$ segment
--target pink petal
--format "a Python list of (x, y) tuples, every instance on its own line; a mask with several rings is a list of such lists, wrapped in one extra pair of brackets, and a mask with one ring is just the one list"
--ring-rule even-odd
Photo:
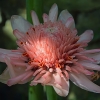
[[(17, 84), (24, 84), (31, 81), (33, 78), (34, 77), (30, 76), (24, 80), (23, 79)], [(26, 74), (26, 76), (27, 76), (27, 75)]]
[(67, 80), (65, 78), (60, 76), (61, 75), (56, 74), (54, 75), (55, 83), (54, 81), (55, 84), (50, 83), (54, 88), (54, 89), (58, 95), (66, 97), (68, 95), (69, 91), (69, 81), (65, 81)]
[[(72, 70), (74, 68), (76, 71), (73, 71), (77, 73), (82, 73), (86, 75), (93, 75), (95, 73), (92, 71), (88, 70), (83, 67), (83, 66), (79, 68), (79, 66), (73, 66)], [(79, 72), (76, 72), (77, 70)]]
[(57, 94), (61, 96), (67, 96), (69, 92), (69, 81), (65, 81), (67, 80), (63, 77), (62, 77), (58, 74), (54, 74), (53, 76), (54, 80), (53, 80), (49, 83), (46, 85), (52, 85), (54, 88)]
[(100, 52), (100, 49), (94, 49), (90, 50), (85, 50), (80, 53), (88, 54), (89, 52), (89, 54), (96, 53)]
[(30, 85), (33, 85), (35, 83), (39, 83), (46, 84), (51, 81), (51, 76), (50, 72), (47, 72), (44, 70), (40, 72), (34, 79), (31, 83)]
[(9, 57), (4, 57), (4, 60), (8, 67), (7, 66), (7, 71), (5, 70), (3, 74), (0, 75), (2, 76), (3, 78), (5, 74), (9, 71), (9, 75), (7, 75), (11, 77), (9, 78), (12, 78), (25, 72), (26, 67), (17, 66), (13, 66), (11, 63), (11, 61)]
[(28, 79), (30, 79), (30, 77), (33, 77), (33, 72), (31, 70), (21, 81), (23, 82), (24, 80), (24, 82)]
[(93, 31), (91, 30), (87, 30), (81, 35), (80, 36), (80, 37), (78, 41), (78, 43), (83, 42), (87, 42), (87, 43), (91, 41), (93, 38)]
[(67, 20), (67, 21), (65, 25), (67, 27), (71, 29), (74, 29), (75, 27), (75, 23), (73, 18), (71, 17), (70, 16)]
[(32, 25), (30, 23), (20, 16), (16, 15), (13, 15), (11, 18), (11, 24), (14, 31), (16, 29), (23, 33), (26, 33), (31, 26), (32, 28)]
[(53, 22), (57, 20), (58, 10), (57, 4), (53, 4), (53, 5), (50, 10), (49, 13), (49, 20), (51, 20)]
[(54, 89), (58, 95), (66, 97), (67, 96), (69, 92), (69, 81), (67, 81), (66, 85), (68, 85), (67, 87), (67, 91), (66, 89), (62, 89), (62, 88), (63, 87), (58, 84), (55, 85), (57, 86), (53, 86)]
[(49, 16), (48, 15), (44, 13), (43, 16), (43, 21), (45, 22), (49, 21)]
[(11, 50), (1, 49), (0, 50), (0, 60), (1, 62), (5, 62), (4, 58), (8, 55), (6, 54), (10, 54), (11, 52)]
[(69, 18), (73, 18), (71, 14), (66, 10), (63, 10), (60, 14), (58, 20), (62, 21), (65, 25), (66, 23)]
[(6, 83), (8, 79), (13, 78), (24, 73), (26, 68), (27, 67), (18, 66), (14, 66), (12, 65), (9, 57), (4, 57), (4, 61), (7, 65), (8, 66), (6, 70), (0, 75), (0, 80), (2, 83)]
[(99, 93), (100, 93), (100, 87), (89, 80), (85, 75), (81, 74), (73, 73), (69, 73), (70, 79), (74, 84), (81, 88), (92, 92)]
[(23, 37), (25, 35), (23, 34), (16, 29), (13, 31), (13, 32), (16, 38), (19, 39)]
[(81, 55), (83, 54), (77, 55), (76, 53), (76, 57), (81, 60), (86, 60), (92, 62), (94, 62), (95, 64), (96, 60), (87, 56)]
[(4, 58), (5, 60), (5, 57), (11, 58), (9, 57), (19, 57), (20, 53), (16, 52), (13, 52), (16, 50), (11, 50), (1, 49), (0, 47), (0, 60), (1, 62), (5, 62)]
[(96, 70), (100, 71), (100, 66), (95, 64), (83, 61), (79, 61), (79, 63), (83, 65), (85, 69), (86, 68), (92, 70)]
[(12, 52), (11, 50), (1, 49), (0, 47), (0, 53), (8, 54)]
[(20, 81), (24, 79), (24, 77), (28, 76), (26, 75), (30, 73), (30, 71), (29, 71), (27, 72), (26, 72), (16, 77), (12, 78), (8, 80), (7, 85), (9, 86), (20, 83)]
[(35, 11), (32, 11), (31, 13), (32, 19), (34, 26), (37, 25), (41, 24), (40, 23), (37, 15)]
[(90, 58), (95, 60), (98, 65), (100, 62), (100, 53), (94, 53), (92, 54), (87, 54), (88, 58), (89, 56)]

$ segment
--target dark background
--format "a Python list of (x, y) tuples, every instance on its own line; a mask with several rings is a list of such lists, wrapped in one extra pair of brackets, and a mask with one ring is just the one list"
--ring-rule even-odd
[[(100, 0), (44, 0), (44, 12), (48, 13), (48, 12), (50, 8), (53, 3), (57, 3), (57, 4), (59, 8), (59, 12), (64, 9), (68, 9), (68, 10), (73, 16), (75, 20), (77, 31), (78, 29), (78, 34), (82, 34), (85, 30), (90, 29), (92, 29), (94, 32), (94, 39), (89, 44), (88, 49), (93, 48), (100, 48)], [(0, 0), (0, 48), (11, 49), (16, 49), (17, 46), (15, 40), (16, 40), (13, 35), (10, 23), (10, 17), (13, 15), (20, 15), (24, 17), (25, 17), (25, 0)], [(7, 85), (0, 83), (0, 100), (28, 100), (28, 83), (23, 85), (16, 85), (9, 87)], [(69, 95), (65, 98), (63, 99), (66, 100), (100, 100), (100, 94), (92, 93), (81, 89), (71, 83), (70, 87), (70, 91)], [(2, 63), (0, 63), (0, 75), (6, 66), (6, 64)], [(100, 85), (100, 80), (99, 80), (95, 82), (96, 84)], [(44, 98), (43, 100), (45, 100)]]

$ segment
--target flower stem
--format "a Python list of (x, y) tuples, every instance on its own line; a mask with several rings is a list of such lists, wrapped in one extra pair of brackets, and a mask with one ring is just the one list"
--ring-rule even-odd
[(26, 12), (27, 20), (31, 23), (32, 23), (31, 14), (31, 10), (33, 10), (33, 0), (26, 0)]
[[(42, 17), (41, 17), (43, 13), (43, 1), (41, 0), (26, 0), (26, 7), (27, 19), (31, 24), (32, 22), (31, 16), (31, 12), (32, 10), (36, 11), (36, 12), (39, 17), (40, 22), (42, 22)], [(29, 89), (29, 100), (41, 100), (43, 97), (43, 93), (44, 93), (43, 89), (43, 85), (42, 87), (39, 83), (37, 86), (30, 86)]]
[(29, 89), (29, 100), (41, 100), (42, 97), (43, 99), (44, 93), (43, 95), (44, 91), (43, 93), (43, 87), (39, 84), (36, 86), (30, 86)]
[(46, 86), (46, 88), (47, 100), (57, 100), (57, 95), (54, 90), (53, 87), (49, 86)]

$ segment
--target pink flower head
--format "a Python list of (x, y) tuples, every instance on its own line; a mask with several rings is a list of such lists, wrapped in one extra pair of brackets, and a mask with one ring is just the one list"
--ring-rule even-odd
[(57, 19), (58, 12), (58, 8), (56, 4), (54, 4), (51, 8), (48, 15), (44, 13), (43, 16), (44, 23), (42, 24), (40, 23), (36, 14), (33, 10), (31, 14), (34, 25), (31, 24), (27, 21), (21, 17), (16, 15), (12, 16), (11, 21), (13, 32), (17, 40), (18, 49), (16, 50), (10, 50), (0, 49), (0, 61), (6, 63), (7, 67), (4, 72), (0, 75), (0, 80), (1, 82), (6, 84), (9, 86), (16, 84), (23, 84), (27, 82), (31, 81), (31, 85), (36, 85), (40, 83), (44, 85), (49, 85), (53, 86), (54, 90), (61, 96), (67, 96), (69, 91), (69, 80), (70, 80), (76, 85), (83, 89), (94, 92), (99, 93), (100, 93), (100, 87), (92, 82), (90, 78), (94, 73), (94, 69), (100, 71), (100, 66), (98, 65), (100, 62), (100, 49), (86, 50), (85, 48), (90, 41), (92, 40), (93, 36), (93, 32), (94, 31), (90, 30), (85, 31), (82, 35), (78, 36), (77, 34), (77, 30), (75, 29), (75, 25), (74, 20), (71, 14), (66, 10), (62, 11)]

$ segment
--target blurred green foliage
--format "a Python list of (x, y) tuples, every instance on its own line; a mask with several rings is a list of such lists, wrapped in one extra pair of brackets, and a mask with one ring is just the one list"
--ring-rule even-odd
[[(100, 48), (100, 12), (100, 0), (44, 0), (44, 13), (45, 11), (48, 15), (48, 12), (50, 8), (53, 3), (57, 3), (59, 8), (59, 13), (64, 9), (68, 9), (69, 11), (73, 16), (75, 20), (76, 26), (76, 27), (78, 30), (78, 34), (82, 34), (85, 30), (90, 29), (92, 29), (94, 32), (94, 38), (92, 42), (90, 43), (89, 44), (89, 48)], [(12, 15), (17, 14), (21, 14), (22, 12), (25, 8), (25, 0), (0, 0), (0, 16), (2, 20), (0, 22), (0, 48), (11, 49), (16, 49), (17, 47), (15, 41), (10, 37), (13, 35), (6, 35), (9, 33), (7, 33), (2, 29), (5, 27), (7, 20), (9, 20), (11, 16)], [(0, 100), (28, 100), (28, 84), (22, 85), (17, 85), (10, 87), (7, 86), (1, 83), (0, 84)], [(100, 94), (92, 93), (81, 89), (71, 83), (70, 87), (70, 91), (69, 95), (65, 98), (61, 97), (58, 98), (58, 100), (100, 100)], [(0, 74), (4, 69), (6, 65), (2, 63), (0, 63)], [(99, 85), (100, 85), (100, 81), (99, 79), (96, 83)], [(46, 98), (43, 98), (43, 100), (46, 100)]]

